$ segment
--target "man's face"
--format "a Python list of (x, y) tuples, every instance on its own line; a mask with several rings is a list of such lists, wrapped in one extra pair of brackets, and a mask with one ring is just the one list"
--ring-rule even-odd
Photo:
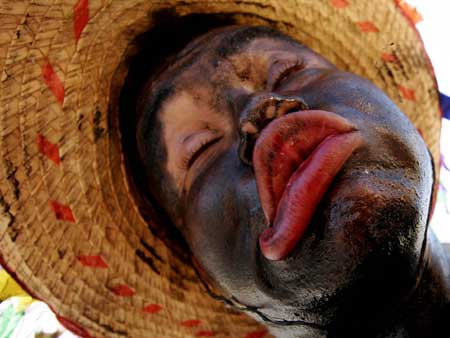
[[(432, 185), (432, 166), (425, 145), (412, 125), (387, 96), (370, 82), (350, 73), (337, 69), (325, 59), (303, 46), (279, 34), (264, 28), (234, 27), (212, 33), (190, 44), (168, 68), (154, 80), (143, 94), (144, 106), (138, 128), (138, 145), (151, 189), (166, 212), (185, 237), (196, 259), (206, 274), (226, 293), (239, 302), (255, 309), (272, 321), (304, 321), (321, 325), (348, 312), (373, 308), (406, 296), (414, 284), (425, 235)], [(279, 238), (268, 244), (259, 236), (270, 226)]]

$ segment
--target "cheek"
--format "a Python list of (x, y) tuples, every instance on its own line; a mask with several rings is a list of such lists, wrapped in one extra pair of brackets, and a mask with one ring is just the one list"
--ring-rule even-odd
[(257, 241), (257, 234), (261, 232), (264, 225), (264, 218), (257, 194), (255, 181), (251, 170), (240, 164), (237, 155), (233, 153), (220, 159), (197, 179), (189, 196), (185, 214), (186, 234), (191, 251), (207, 274), (219, 283), (221, 287), (233, 293), (241, 287), (253, 285), (255, 278), (253, 274)]
[(219, 251), (224, 249), (226, 242), (231, 241), (230, 236), (234, 231), (237, 224), (235, 217), (238, 215), (237, 207), (233, 200), (235, 193), (233, 187), (227, 186), (226, 180), (218, 179), (208, 180), (208, 183), (203, 185), (202, 187), (190, 202), (187, 211), (187, 215), (186, 219), (189, 241), (194, 249), (198, 251), (204, 251), (203, 248), (209, 247), (210, 251)]
[(223, 161), (218, 161), (205, 170), (197, 177), (188, 195), (185, 210), (185, 222), (187, 239), (192, 251), (200, 263), (213, 260), (215, 261), (226, 258), (224, 254), (234, 243), (234, 234), (238, 225), (238, 220), (239, 214), (236, 202), (236, 188), (233, 182), (236, 181), (236, 172), (231, 169), (226, 176)]
[(387, 280), (394, 279), (401, 280), (407, 285), (415, 276), (424, 239), (425, 220), (422, 216), (420, 202), (416, 197), (415, 190), (411, 184), (406, 185), (401, 182), (387, 181), (381, 178), (369, 177), (360, 178), (341, 182), (331, 197), (333, 207), (328, 213), (332, 226), (326, 230), (324, 236), (335, 239), (338, 250), (350, 258), (356, 258), (353, 263), (359, 264), (360, 258), (369, 259), (370, 264), (374, 264), (366, 275), (382, 280), (392, 266), (391, 276)]

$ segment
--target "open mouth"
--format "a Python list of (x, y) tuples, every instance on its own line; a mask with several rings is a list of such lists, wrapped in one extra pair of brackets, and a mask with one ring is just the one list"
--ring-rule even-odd
[(339, 171), (355, 149), (362, 145), (362, 137), (354, 125), (342, 117), (330, 112), (318, 110), (306, 110), (288, 114), (273, 121), (262, 131), (256, 142), (253, 154), (253, 160), (259, 196), (266, 219), (270, 225), (259, 237), (259, 242), (262, 254), (268, 259), (275, 260), (284, 259), (293, 250), (304, 234), (318, 205)]

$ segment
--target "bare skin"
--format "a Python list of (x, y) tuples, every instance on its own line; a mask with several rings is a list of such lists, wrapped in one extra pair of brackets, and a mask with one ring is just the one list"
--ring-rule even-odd
[[(337, 69), (324, 58), (281, 34), (265, 28), (231, 27), (210, 33), (191, 43), (164, 72), (151, 80), (141, 95), (140, 120), (137, 129), (137, 142), (151, 190), (188, 243), (203, 272), (233, 302), (245, 307), (252, 316), (265, 322), (277, 338), (306, 337), (441, 337), (441, 324), (449, 315), (450, 280), (448, 255), (427, 227), (433, 183), (433, 168), (427, 148), (413, 126), (385, 94), (367, 80)], [(313, 196), (316, 186), (306, 195), (301, 188), (297, 191), (284, 181), (271, 185), (267, 183), (267, 164), (255, 160), (263, 140), (271, 141), (275, 132), (263, 132), (269, 128), (296, 128), (288, 126), (275, 127), (279, 121), (303, 121), (304, 116), (322, 116), (314, 111), (328, 112), (351, 123), (357, 134), (337, 173), (319, 199), (303, 234), (277, 258), (261, 250), (261, 234), (276, 223), (276, 216), (299, 199), (289, 197), (272, 200), (263, 196), (264, 189), (292, 190), (294, 195)], [(306, 211), (293, 211), (282, 225), (291, 230), (291, 219), (298, 223)], [(333, 161), (318, 169), (326, 171), (334, 165)], [(335, 141), (334, 153), (343, 148)]]

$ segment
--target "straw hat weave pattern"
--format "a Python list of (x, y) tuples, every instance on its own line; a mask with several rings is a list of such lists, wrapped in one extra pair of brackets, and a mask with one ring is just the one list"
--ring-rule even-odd
[(85, 337), (158, 337), (176, 338), (197, 337), (270, 338), (267, 329), (252, 318), (211, 298), (192, 267), (172, 252), (150, 229), (131, 194), (125, 168), (117, 115), (110, 107), (116, 98), (115, 72), (131, 42), (140, 34), (152, 28), (152, 12), (169, 8), (181, 16), (197, 13), (218, 13), (233, 16), (238, 23), (269, 25), (291, 36), (324, 56), (339, 67), (369, 79), (386, 92), (419, 129), (433, 156), (437, 168), (439, 163), (440, 113), (436, 83), (432, 69), (417, 32), (403, 2), (390, 0), (369, 1), (245, 0), (184, 1), (172, 0), (60, 0), (12, 1), (2, 0), (0, 8), (0, 262), (32, 295), (47, 302), (58, 315), (62, 323), (78, 335)]

